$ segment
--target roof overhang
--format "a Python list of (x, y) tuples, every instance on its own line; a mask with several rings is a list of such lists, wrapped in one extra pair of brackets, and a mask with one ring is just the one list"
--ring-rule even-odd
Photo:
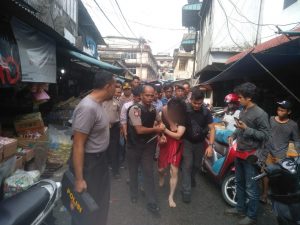
[(286, 79), (288, 74), (290, 79), (297, 79), (297, 74), (299, 74), (300, 52), (300, 39), (298, 39), (293, 41), (293, 48), (291, 44), (290, 46), (293, 52), (275, 51), (267, 53), (256, 53), (250, 52), (223, 71), (216, 76), (206, 81), (203, 77), (200, 77), (200, 82), (206, 84), (210, 84), (218, 82), (228, 82), (234, 80), (248, 81), (249, 80), (263, 80), (267, 79), (269, 75), (266, 71), (261, 65), (262, 65), (270, 71), (274, 73), (278, 78)]
[(183, 37), (181, 44), (181, 45), (186, 52), (191, 52), (194, 48), (196, 42), (195, 37), (196, 39), (196, 33), (186, 33), (188, 34), (184, 34)]
[(84, 54), (78, 51), (73, 51), (69, 49), (63, 48), (58, 48), (57, 51), (62, 54), (68, 56), (72, 59), (79, 60), (79, 64), (83, 65), (87, 65), (86, 64), (98, 67), (100, 69), (106, 70), (116, 74), (123, 74), (125, 70), (122, 68), (112, 65), (108, 63), (103, 62), (92, 57)]
[(182, 26), (187, 27), (193, 27), (197, 30), (199, 30), (199, 26), (200, 18), (199, 14), (201, 9), (202, 3), (198, 2), (199, 3), (188, 4), (184, 5), (182, 9)]

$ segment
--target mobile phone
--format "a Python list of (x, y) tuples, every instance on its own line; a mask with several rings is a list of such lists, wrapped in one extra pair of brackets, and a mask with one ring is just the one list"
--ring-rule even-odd
[(238, 124), (240, 123), (240, 119), (239, 119), (236, 117), (234, 117), (235, 122)]

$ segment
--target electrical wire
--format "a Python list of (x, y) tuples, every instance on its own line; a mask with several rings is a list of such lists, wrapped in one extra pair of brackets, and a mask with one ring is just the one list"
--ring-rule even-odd
[[(115, 4), (110, 0), (109, 1), (109, 2), (113, 10), (114, 15), (115, 15), (122, 27), (124, 31), (127, 31), (128, 30), (124, 23), (123, 19), (120, 14), (121, 13), (116, 12), (118, 11), (116, 8)], [(132, 36), (131, 35), (129, 32), (126, 32), (126, 35), (129, 34), (128, 36)]]
[(114, 0), (116, 4), (117, 5), (120, 12), (128, 28), (134, 37), (137, 37), (134, 32), (133, 32), (126, 19), (123, 13), (119, 4), (117, 0)]
[(229, 36), (232, 41), (235, 45), (241, 49), (242, 49), (244, 48), (240, 46), (233, 38), (230, 31), (229, 26), (229, 20), (226, 12), (223, 6), (220, 1), (221, 0), (217, 0), (217, 1), (219, 4), (225, 16), (226, 20), (226, 24)]
[(96, 0), (93, 0), (96, 4), (99, 9), (105, 17), (107, 20), (112, 26), (121, 36), (125, 38), (125, 37), (116, 27), (108, 17), (101, 7), (100, 6)]
[(262, 24), (256, 23), (250, 20), (245, 16), (241, 13), (236, 4), (233, 3), (232, 0), (228, 0), (235, 9), (238, 14), (242, 17), (249, 23), (253, 24), (257, 26), (271, 26), (269, 25), (278, 26), (287, 26), (292, 25), (299, 24), (300, 22), (296, 22), (285, 24)]
[(251, 53), (250, 54), (250, 55), (254, 60), (259, 65), (276, 81), (292, 96), (300, 103), (300, 99), (285, 85), (269, 70)]
[(135, 21), (130, 21), (130, 22), (141, 25), (142, 26), (143, 26), (155, 29), (167, 30), (176, 31), (185, 31), (186, 29), (169, 28), (156, 26), (142, 23)]

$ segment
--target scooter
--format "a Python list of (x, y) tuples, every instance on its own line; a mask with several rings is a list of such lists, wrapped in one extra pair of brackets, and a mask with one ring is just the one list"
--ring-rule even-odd
[(61, 196), (61, 185), (59, 182), (55, 182), (51, 180), (41, 180), (26, 190), (0, 202), (0, 225), (39, 225), (43, 223), (48, 215), (53, 209), (57, 202)]
[[(264, 168), (264, 172), (257, 176), (251, 179), (258, 180), (266, 176), (269, 178), (270, 193), (269, 196), (272, 201), (274, 211), (277, 217), (278, 225), (300, 225), (300, 161), (300, 156), (295, 158), (286, 158), (277, 163), (269, 165)], [(257, 161), (253, 155), (254, 159), (250, 159), (253, 161)]]
[(232, 206), (236, 206), (236, 191), (235, 174), (235, 170), (234, 163), (236, 152), (236, 142), (231, 147), (227, 144), (215, 141), (213, 148), (213, 157), (207, 158), (209, 157), (203, 157), (202, 162), (202, 171), (206, 172), (215, 182), (221, 186), (222, 195), (225, 202)]

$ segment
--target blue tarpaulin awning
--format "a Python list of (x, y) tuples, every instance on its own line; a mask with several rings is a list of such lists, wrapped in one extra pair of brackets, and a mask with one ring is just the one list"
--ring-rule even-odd
[(88, 56), (79, 52), (67, 49), (59, 48), (58, 51), (63, 54), (70, 56), (72, 58), (74, 58), (86, 63), (90, 65), (92, 65), (104, 70), (106, 70), (116, 74), (122, 74), (126, 71), (124, 69), (110, 64), (96, 59), (91, 56)]

